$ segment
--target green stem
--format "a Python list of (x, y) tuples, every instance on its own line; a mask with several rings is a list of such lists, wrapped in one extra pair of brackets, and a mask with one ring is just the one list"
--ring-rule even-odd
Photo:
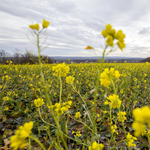
[(31, 140), (29, 136), (29, 150), (31, 150)]
[(39, 109), (39, 114), (42, 121), (47, 124), (56, 128), (56, 126), (47, 122), (43, 119), (41, 115), (40, 108)]
[(42, 70), (41, 56), (40, 53), (41, 52), (39, 42), (39, 34), (34, 33), (37, 35), (37, 41), (38, 53), (38, 57), (40, 68), (40, 72), (42, 81), (44, 88), (44, 90), (46, 94), (46, 99), (48, 100), (50, 107), (52, 113), (51, 113), (54, 120), (56, 124), (58, 130), (58, 134), (59, 133), (61, 138), (66, 150), (68, 150), (68, 149), (67, 145), (62, 136), (60, 128), (59, 123), (56, 118), (54, 114), (54, 113), (51, 100), (50, 100), (47, 89), (45, 82), (44, 77)]
[(62, 101), (61, 97), (62, 93), (62, 85), (61, 76), (59, 74), (60, 85), (60, 89), (59, 102), (61, 107), (61, 101)]
[(77, 120), (69, 115), (68, 114), (69, 117), (78, 122), (81, 123), (85, 126), (90, 130), (92, 131), (92, 129), (81, 121)]
[(71, 84), (73, 88), (73, 89), (80, 97), (83, 102), (84, 102), (85, 106), (83, 105), (82, 105), (86, 111), (88, 115), (90, 121), (93, 127), (93, 123), (91, 119), (87, 105), (84, 99), (81, 95), (75, 88), (73, 84)]
[(30, 136), (29, 138), (33, 139), (35, 142), (39, 144), (42, 149), (42, 150), (46, 150), (44, 146), (36, 137)]
[(91, 143), (95, 142), (94, 141), (94, 134), (96, 131), (96, 110), (97, 104), (96, 103), (97, 95), (99, 87), (99, 80), (100, 74), (102, 71), (104, 60), (105, 53), (108, 46), (107, 44), (103, 52), (102, 59), (99, 72), (98, 73), (97, 79), (96, 82), (96, 88), (94, 96), (94, 114), (93, 127), (92, 132)]
[[(150, 136), (148, 134), (148, 140), (150, 146)], [(150, 150), (150, 148), (148, 149)]]

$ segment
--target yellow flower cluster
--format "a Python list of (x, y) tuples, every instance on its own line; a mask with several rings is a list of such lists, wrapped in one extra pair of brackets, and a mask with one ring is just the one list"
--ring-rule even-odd
[(118, 95), (114, 94), (113, 94), (108, 97), (107, 98), (109, 101), (110, 99), (110, 102), (106, 101), (105, 100), (104, 105), (109, 105), (111, 109), (112, 108), (119, 108), (121, 104), (121, 100), (120, 100)]
[(73, 84), (75, 78), (71, 76), (67, 76), (66, 79), (66, 83)]
[(134, 140), (137, 140), (137, 138), (132, 136), (129, 132), (126, 138), (127, 138), (127, 143), (125, 144), (129, 147), (128, 148), (132, 147), (136, 148), (136, 144), (134, 144)]
[(116, 30), (111, 28), (113, 27), (109, 24), (107, 24), (106, 27), (107, 28), (103, 30), (101, 34), (102, 34), (105, 39), (107, 37), (106, 43), (110, 46), (113, 47), (114, 45), (113, 41), (115, 40), (113, 39), (117, 39), (118, 40), (117, 44), (119, 48), (123, 51), (123, 48), (125, 48), (124, 37), (125, 39), (125, 34), (123, 34), (122, 30), (120, 30), (116, 32)]
[(33, 24), (35, 25), (30, 25), (28, 26), (32, 29), (39, 30), (39, 24)]
[(126, 119), (125, 114), (126, 116), (126, 112), (122, 112), (121, 110), (118, 114), (118, 119), (120, 122), (124, 122)]
[(47, 28), (48, 27), (50, 23), (44, 19), (43, 20), (43, 25), (42, 23), (43, 28)]
[(76, 112), (75, 117), (76, 118), (80, 118), (81, 116), (80, 112)]
[[(69, 101), (61, 104), (59, 103), (55, 103), (55, 105), (52, 105), (52, 107), (56, 113), (61, 115), (62, 114), (67, 111), (69, 111), (67, 110), (71, 107), (72, 101)], [(47, 106), (50, 110), (50, 106), (48, 105)]]
[(93, 47), (89, 46), (88, 46), (84, 49), (95, 49)]
[(89, 150), (102, 150), (104, 146), (103, 144), (98, 144), (95, 140), (95, 143), (94, 141), (90, 147), (89, 145)]
[(80, 131), (77, 131), (76, 134), (77, 137), (80, 137), (81, 135)]
[(147, 124), (150, 130), (150, 108), (147, 106), (145, 106), (141, 108), (137, 108), (133, 110), (133, 116), (135, 120), (132, 125), (132, 127), (135, 131), (135, 136), (140, 136), (146, 129), (145, 123), (146, 124)]
[(25, 125), (24, 126), (20, 126), (18, 130), (17, 129), (15, 135), (10, 138), (10, 146), (13, 147), (14, 150), (21, 149), (22, 149), (26, 146), (27, 146), (26, 140), (25, 139), (31, 134), (31, 130), (33, 126), (33, 122), (32, 121), (28, 123), (23, 124)]
[(111, 125), (111, 132), (114, 133), (118, 134), (119, 133), (115, 130), (117, 130), (117, 126), (115, 125)]
[(40, 107), (44, 104), (43, 99), (39, 98), (34, 100), (34, 104), (36, 107)]
[(5, 98), (4, 96), (2, 100), (4, 101), (8, 101), (9, 99), (8, 95), (7, 97), (6, 95)]
[[(48, 27), (50, 23), (44, 19), (43, 18), (43, 23), (42, 24), (43, 28), (47, 28)], [(29, 25), (30, 28), (34, 30), (35, 28), (35, 30), (39, 30), (39, 24), (35, 24), (33, 25)]]
[(69, 66), (68, 66), (64, 63), (60, 64), (56, 65), (58, 66), (54, 66), (53, 65), (52, 70), (55, 71), (54, 75), (57, 76), (61, 75), (59, 76), (64, 77), (65, 77), (69, 71), (70, 70)]
[(120, 76), (120, 75), (119, 71), (116, 70), (115, 72), (114, 68), (110, 68), (110, 71), (109, 68), (105, 68), (104, 70), (100, 75), (100, 79), (101, 85), (105, 86), (106, 87), (110, 85), (111, 83), (111, 79), (115, 78), (119, 78)]

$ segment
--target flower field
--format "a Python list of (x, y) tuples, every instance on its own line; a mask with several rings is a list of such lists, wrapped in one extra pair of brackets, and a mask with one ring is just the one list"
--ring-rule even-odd
[[(1, 147), (4, 143), (2, 141), (12, 136), (17, 128), (27, 122), (33, 121), (32, 135), (33, 133), (47, 149), (55, 149), (56, 145), (58, 141), (56, 124), (54, 119), (53, 119), (51, 107), (53, 108), (53, 113), (57, 116), (55, 116), (59, 121), (60, 129), (65, 135), (62, 134), (67, 146), (73, 149), (77, 149), (88, 148), (90, 145), (94, 116), (94, 100), (95, 86), (99, 69), (101, 65), (99, 63), (79, 64), (63, 64), (55, 65), (43, 64), (43, 70), (45, 85), (42, 84), (39, 65), (13, 65), (10, 61), (9, 65), (1, 65), (0, 82), (1, 93), (0, 95), (1, 99), (0, 103), (1, 107), (1, 124), (6, 127), (1, 139)], [(128, 64), (126, 63), (104, 63), (102, 72), (104, 73), (107, 68), (116, 70), (120, 73), (118, 78), (113, 78), (113, 84), (109, 84), (108, 86), (102, 85), (100, 81), (102, 74), (99, 77), (99, 82), (96, 99), (96, 123), (95, 127), (94, 141), (97, 141), (101, 144), (103, 144), (105, 149), (110, 149), (114, 147), (119, 148), (148, 148), (149, 131), (148, 128), (144, 127), (144, 132), (140, 133), (137, 138), (131, 138), (135, 135), (132, 125), (134, 121), (133, 111), (138, 107), (149, 106), (150, 98), (150, 67), (149, 63)], [(62, 67), (65, 72), (60, 81), (59, 74), (57, 74), (56, 70)], [(47, 93), (52, 102), (52, 106), (47, 102), (45, 87), (46, 85)], [(114, 87), (115, 85), (115, 93), (118, 97), (110, 98), (114, 92)], [(32, 146), (39, 147), (31, 139)], [(120, 102), (113, 102), (113, 99), (119, 99)], [(120, 116), (119, 112), (125, 112)], [(147, 109), (145, 114), (149, 115)], [(60, 138), (60, 145), (62, 144), (62, 140)], [(134, 116), (138, 115), (138, 111)], [(61, 107), (60, 104), (60, 97), (61, 99)], [(26, 142), (29, 143), (28, 139)]]
[[(150, 149), (150, 109), (149, 105), (150, 99), (150, 65), (148, 62), (144, 63), (104, 63), (105, 56), (114, 51), (115, 51), (114, 46), (115, 44), (122, 52), (125, 47), (124, 39), (125, 35), (121, 30), (115, 31), (109, 23), (101, 33), (106, 40), (106, 45), (102, 53), (102, 60), (99, 59), (99, 63), (77, 64), (64, 64), (50, 64), (42, 63), (41, 52), (46, 46), (40, 45), (41, 37), (45, 37), (44, 41), (46, 41), (46, 29), (50, 23), (43, 19), (42, 28), (41, 30), (39, 24), (29, 25), (33, 39), (29, 37), (28, 38), (31, 42), (37, 46), (38, 52), (38, 58), (39, 64), (29, 65), (31, 64), (20, 65), (16, 65), (10, 60), (7, 65), (0, 65), (0, 87), (1, 91), (0, 96), (0, 149), (25, 149), (33, 150), (37, 149), (41, 150), (100, 150), (105, 149), (110, 150), (123, 149), (121, 150), (140, 149)], [(97, 50), (90, 46), (86, 46), (85, 50)]]

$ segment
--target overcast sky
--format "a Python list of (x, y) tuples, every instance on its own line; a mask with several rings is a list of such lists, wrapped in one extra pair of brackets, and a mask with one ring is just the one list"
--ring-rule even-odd
[[(31, 29), (29, 29), (28, 25), (38, 23), (39, 23), (41, 27), (43, 19), (49, 20), (50, 24), (47, 31), (47, 40), (46, 44), (50, 44), (48, 48), (42, 51), (42, 54), (53, 56), (94, 56), (94, 52), (85, 50), (85, 47), (88, 45), (101, 50), (105, 45), (105, 40), (101, 34), (101, 32), (105, 27), (108, 23), (112, 25), (114, 29), (119, 30), (121, 29), (126, 35), (125, 41), (126, 47), (122, 53), (118, 48), (116, 52), (110, 54), (109, 56), (119, 56), (142, 57), (150, 57), (150, 0), (1, 0), (0, 7), (0, 50), (3, 49), (8, 53), (12, 54), (18, 49), (22, 54), (27, 50), (34, 52), (32, 53), (37, 53), (37, 47), (28, 40), (27, 35), (31, 37), (30, 33)], [(97, 53), (97, 55), (101, 55), (101, 53)]]

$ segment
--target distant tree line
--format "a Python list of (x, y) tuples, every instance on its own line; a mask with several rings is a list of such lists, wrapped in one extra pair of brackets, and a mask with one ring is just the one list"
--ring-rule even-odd
[[(20, 53), (18, 49), (16, 52), (12, 55), (14, 56), (12, 56), (3, 50), (0, 50), (0, 64), (8, 64), (8, 61), (12, 61), (13, 64), (37, 64), (38, 62), (38, 56), (35, 56), (37, 55), (30, 53), (32, 52), (27, 51), (23, 54)], [(51, 63), (49, 64), (53, 63), (53, 61), (49, 56), (41, 55), (42, 64), (43, 63)]]

